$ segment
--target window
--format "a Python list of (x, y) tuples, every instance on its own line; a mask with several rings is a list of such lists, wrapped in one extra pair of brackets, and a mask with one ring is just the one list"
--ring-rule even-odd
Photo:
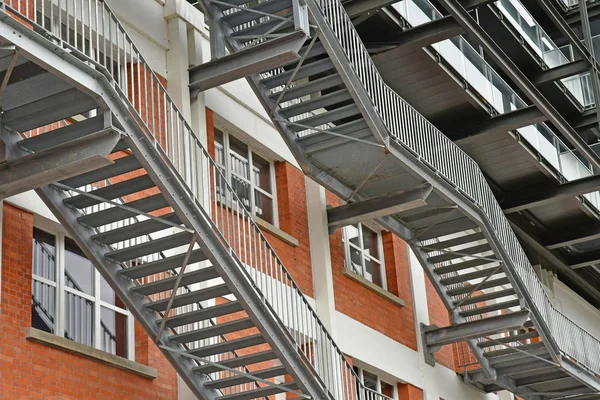
[(131, 314), (73, 240), (60, 233), (54, 233), (34, 228), (32, 264), (33, 281), (32, 286), (32, 327), (39, 329), (123, 357), (133, 359), (133, 319)]
[[(253, 214), (274, 225), (276, 224), (276, 215), (274, 191), (274, 179), (272, 163), (266, 160), (250, 149), (246, 144), (224, 131), (215, 128), (215, 160), (220, 169), (246, 209), (250, 210)], [(225, 191), (221, 190), (222, 184), (217, 182), (217, 191), (224, 201)]]
[(396, 390), (395, 385), (390, 384), (384, 381), (378, 376), (361, 368), (354, 366), (353, 368), (354, 370), (365, 387), (376, 392), (384, 395), (395, 400), (396, 396)]
[(367, 227), (360, 223), (356, 225), (351, 225), (344, 227), (342, 237), (343, 235), (344, 251), (346, 268), (360, 275), (369, 281), (385, 289), (387, 289), (384, 266), (381, 233)]

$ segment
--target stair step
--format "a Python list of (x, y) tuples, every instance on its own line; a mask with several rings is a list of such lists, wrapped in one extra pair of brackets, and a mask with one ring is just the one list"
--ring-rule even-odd
[[(268, 351), (258, 352), (243, 356), (233, 358), (228, 360), (220, 361), (219, 364), (223, 365), (230, 368), (235, 368), (268, 361), (277, 359), (277, 357), (272, 350), (266, 350)], [(208, 374), (216, 372), (223, 370), (218, 367), (210, 365), (204, 365), (197, 367), (193, 368), (193, 372), (204, 374)]]
[[(147, 175), (138, 177), (93, 190), (89, 194), (110, 200), (116, 199), (155, 187), (155, 185), (151, 178)], [(84, 208), (93, 206), (102, 203), (102, 201), (81, 194), (69, 198), (62, 201), (65, 205), (77, 208)]]
[[(293, 99), (297, 99), (301, 97), (335, 87), (343, 84), (341, 77), (337, 74), (332, 74), (311, 81), (307, 83), (297, 85), (288, 89), (280, 101), (285, 102)], [(278, 99), (280, 93), (274, 93), (269, 97), (274, 101)]]
[[(171, 228), (163, 222), (152, 219), (149, 219), (144, 221), (132, 224), (105, 232), (93, 235), (92, 240), (106, 245), (117, 243), (166, 229)], [(179, 225), (180, 221), (175, 212), (159, 217), (162, 219)]]
[(318, 97), (314, 99), (305, 101), (285, 108), (279, 112), (283, 117), (288, 118), (323, 108), (346, 101), (351, 100), (351, 95), (347, 89), (341, 89), (341, 90)]
[(114, 164), (71, 178), (59, 182), (68, 186), (77, 188), (106, 179), (124, 174), (142, 168), (141, 165), (134, 155), (123, 157), (115, 160)]
[[(178, 276), (172, 276), (172, 277), (142, 285), (133, 287), (131, 290), (136, 293), (144, 295), (150, 295), (170, 290), (173, 288)], [(219, 275), (215, 269), (211, 267), (207, 267), (195, 271), (184, 273), (180, 283), (181, 286), (191, 285), (195, 283), (204, 282), (213, 279), (219, 278)]]
[(281, 387), (294, 390), (298, 389), (297, 383), (293, 382), (287, 382), (278, 386), (267, 386), (247, 391), (226, 395), (216, 397), (217, 400), (247, 400), (264, 397), (275, 395), (279, 393), (286, 393), (286, 391), (282, 390)]
[[(478, 290), (486, 289), (491, 288), (498, 286), (509, 284), (509, 281), (507, 277), (502, 277), (504, 278), (500, 278), (486, 281), (486, 282), (478, 286)], [(472, 291), (475, 286), (465, 286), (459, 288), (447, 290), (447, 294), (450, 296), (454, 296), (463, 294), (467, 294)]]
[[(212, 299), (228, 295), (232, 293), (226, 284), (221, 284), (201, 289), (188, 293), (176, 295), (172, 305), (174, 308), (182, 306)], [(168, 305), (169, 299), (167, 298), (145, 304), (145, 307), (151, 310), (158, 311), (164, 311)]]
[(197, 310), (173, 316), (168, 318), (166, 324), (167, 327), (176, 327), (190, 324), (238, 312), (243, 311), (242, 305), (237, 301), (231, 301), (226, 303), (204, 308)]
[(232, 321), (226, 322), (200, 329), (170, 336), (169, 339), (172, 341), (182, 343), (188, 343), (194, 341), (201, 340), (224, 335), (256, 327), (254, 323), (250, 318), (242, 318)]
[(493, 261), (482, 259), (474, 259), (472, 260), (464, 261), (435, 268), (434, 270), (438, 275), (442, 275), (447, 273), (456, 272), (462, 270), (494, 263), (497, 267), (498, 263)]
[(100, 115), (95, 117), (87, 119), (83, 121), (71, 124), (20, 141), (16, 144), (21, 148), (31, 151), (36, 152), (72, 141), (85, 136), (95, 133), (104, 129), (104, 115)]
[(469, 273), (462, 274), (441, 279), (440, 283), (444, 285), (457, 284), (455, 283), (465, 282), (476, 279), (488, 277), (491, 273), (498, 274), (503, 273), (503, 269), (497, 266), (496, 267), (488, 268)]
[[(427, 245), (427, 252), (438, 250), (447, 249), (468, 243), (469, 243), (486, 239), (482, 232), (476, 232), (478, 233), (469, 234), (465, 235), (455, 238), (434, 243)], [(429, 250), (433, 248), (435, 250)], [(456, 251), (461, 251), (460, 249)]]
[[(97, 212), (82, 216), (77, 219), (80, 224), (92, 227), (98, 227), (133, 217), (137, 216), (140, 214), (118, 207), (114, 207)], [(131, 202), (125, 204), (126, 206), (142, 212), (149, 212), (170, 206), (168, 202), (161, 194), (157, 194), (142, 199)]]
[(509, 288), (480, 295), (471, 297), (462, 301), (459, 299), (454, 301), (454, 305), (460, 304), (465, 305), (473, 304), (503, 297), (512, 296), (516, 294), (513, 288)]
[(455, 253), (454, 252), (450, 253), (450, 252), (435, 256), (428, 257), (428, 261), (433, 264), (444, 262), (452, 260), (459, 258), (467, 257), (471, 255), (477, 254), (490, 251), (491, 247), (487, 244), (478, 245), (466, 248), (460, 250)]
[[(220, 389), (244, 384), (254, 382), (252, 378), (247, 377), (237, 375), (239, 376), (232, 376), (227, 378), (216, 380), (206, 382), (205, 386), (210, 387), (214, 389)], [(255, 377), (263, 379), (267, 379), (279, 376), (287, 375), (287, 371), (284, 366), (275, 366), (277, 367), (268, 368), (263, 370), (257, 371), (253, 371), (252, 374)]]
[[(281, 20), (277, 19), (271, 19), (271, 20), (253, 25), (245, 29), (240, 30), (233, 32), (230, 36), (232, 39), (237, 40), (241, 43), (246, 43), (255, 39), (246, 38), (240, 39), (237, 37), (244, 36), (261, 36), (267, 33), (274, 34), (286, 30), (293, 27), (293, 21), (285, 22)], [(283, 17), (289, 17), (291, 14), (291, 12), (286, 12), (278, 14)]]
[[(134, 266), (129, 268), (123, 269), (118, 272), (121, 275), (131, 279), (139, 279), (148, 276), (172, 270), (181, 267), (186, 254), (182, 253), (159, 260)], [(207, 260), (207, 257), (202, 249), (193, 250), (188, 263), (190, 264)]]
[(149, 241), (122, 249), (106, 253), (105, 257), (112, 260), (122, 262), (135, 259), (144, 256), (179, 247), (190, 243), (192, 239), (192, 233), (186, 231)]
[[(265, 18), (265, 16), (255, 12), (242, 10), (238, 10), (237, 12), (223, 16), (222, 21), (226, 23), (229, 27), (233, 28), (239, 25), (261, 18)], [(278, 12), (292, 7), (292, 0), (272, 0), (270, 1), (262, 2), (246, 8), (248, 10), (252, 10), (264, 13), (274, 14)]]
[[(486, 358), (493, 358), (505, 356), (520, 352), (509, 347), (503, 349), (485, 352), (484, 354)], [(519, 350), (526, 351), (545, 348), (545, 344), (542, 342), (534, 342), (536, 343), (524, 344), (517, 346)], [(500, 362), (504, 360), (498, 359), (497, 361)], [(526, 355), (523, 356), (527, 357)]]
[(260, 333), (255, 335), (249, 335), (237, 339), (224, 341), (220, 343), (215, 344), (188, 351), (188, 353), (198, 357), (209, 357), (214, 355), (232, 352), (241, 349), (259, 345), (266, 343), (264, 338)]
[(469, 310), (461, 311), (459, 314), (464, 317), (468, 317), (496, 311), (508, 309), (512, 307), (519, 307), (520, 303), (519, 299), (518, 299), (492, 304), (487, 305)]
[[(356, 104), (353, 103), (348, 105), (324, 112), (295, 122), (310, 127), (317, 127), (322, 125), (361, 114)], [(302, 131), (308, 129), (306, 128), (294, 125), (289, 125), (289, 128), (294, 131)]]
[[(297, 71), (294, 80), (298, 80), (334, 69), (332, 61), (328, 58), (320, 60), (307, 64), (303, 64)], [(286, 84), (294, 72), (294, 68), (288, 71), (260, 80), (260, 84), (270, 89), (279, 86)]]
[(478, 347), (483, 348), (492, 347), (500, 344), (504, 344), (513, 343), (523, 340), (540, 337), (537, 331), (532, 331), (516, 335), (508, 336), (491, 340), (482, 341), (477, 344)]

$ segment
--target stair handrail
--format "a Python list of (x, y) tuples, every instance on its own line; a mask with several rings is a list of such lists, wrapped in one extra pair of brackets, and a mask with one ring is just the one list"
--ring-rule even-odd
[[(161, 80), (147, 62), (105, 0), (42, 0), (40, 5), (35, 0), (0, 0), (2, 9), (58, 43), (93, 66), (107, 78), (138, 124), (198, 206), (202, 212), (206, 212), (215, 232), (221, 239), (253, 288), (257, 291), (274, 318), (286, 328), (285, 332), (316, 377), (334, 399), (393, 400), (380, 393), (374, 394), (364, 385), (300, 288), (280, 259), (211, 156), (194, 132), (168, 93)], [(212, 190), (215, 204), (205, 204), (207, 200), (203, 196), (204, 186), (197, 180), (201, 176), (206, 176), (206, 172), (216, 187), (217, 178), (225, 184), (229, 197), (225, 206), (216, 198), (216, 190)], [(248, 244), (244, 236), (243, 249), (239, 248), (242, 239), (239, 230), (247, 226)], [(202, 169), (188, 168), (189, 160), (197, 160)], [(242, 217), (243, 224), (233, 222), (234, 216)], [(218, 208), (225, 208), (232, 213), (219, 213)], [(148, 104), (160, 104), (158, 110)], [(276, 285), (272, 284), (269, 279), (276, 280)], [(127, 64), (135, 66), (128, 69)]]
[(489, 231), (500, 245), (500, 250), (505, 252), (509, 262), (508, 267), (513, 269), (530, 297), (529, 306), (536, 308), (551, 335), (550, 340), (555, 340), (559, 351), (594, 373), (600, 373), (600, 357), (592, 358), (588, 354), (598, 354), (600, 350), (600, 340), (564, 315), (561, 311), (555, 308), (543, 287), (503, 212), (479, 168), (478, 164), (385, 83), (371, 57), (339, 0), (306, 0), (315, 1), (323, 17), (341, 45), (345, 56), (356, 76), (365, 88), (373, 107), (379, 115), (393, 141), (418, 159), (475, 206), (484, 220)]

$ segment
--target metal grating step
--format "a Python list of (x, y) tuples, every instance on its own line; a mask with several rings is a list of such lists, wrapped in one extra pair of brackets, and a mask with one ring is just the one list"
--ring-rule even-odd
[[(260, 352), (234, 358), (228, 360), (220, 361), (219, 364), (223, 365), (230, 368), (235, 368), (277, 359), (277, 357), (271, 349), (266, 351)], [(215, 366), (209, 365), (205, 365), (196, 367), (192, 370), (197, 373), (207, 374), (217, 372), (223, 370), (220, 368)]]
[(86, 119), (86, 120), (68, 125), (54, 130), (19, 141), (17, 144), (20, 148), (35, 152), (48, 148), (69, 142), (90, 134), (100, 131), (104, 129), (104, 115), (100, 115), (95, 117)]
[(260, 333), (255, 335), (249, 335), (237, 339), (224, 341), (213, 345), (205, 346), (197, 349), (191, 350), (187, 353), (200, 357), (208, 357), (219, 354), (231, 352), (241, 349), (259, 345), (266, 343), (266, 341)]
[[(332, 122), (343, 120), (343, 119), (359, 115), (361, 114), (356, 104), (353, 103), (348, 105), (327, 111), (295, 122), (304, 125), (311, 127), (315, 127)], [(307, 129), (307, 128), (294, 125), (289, 125), (290, 130), (301, 131)]]
[[(253, 382), (255, 381), (251, 378), (243, 376), (234, 376), (226, 378), (212, 381), (206, 382), (206, 386), (216, 389), (220, 389)], [(263, 379), (267, 379), (279, 376), (282, 376), (288, 374), (284, 366), (277, 366), (275, 367), (266, 369), (258, 371), (253, 371), (252, 374), (255, 377)]]
[(460, 316), (467, 317), (488, 313), (501, 310), (507, 310), (513, 307), (518, 307), (520, 304), (520, 300), (518, 299), (487, 305), (469, 310), (461, 311), (459, 314)]
[[(476, 233), (470, 234), (465, 235), (455, 238), (434, 243), (427, 245), (427, 252), (431, 252), (437, 250), (447, 249), (458, 246), (486, 239), (484, 235), (481, 231)], [(461, 252), (461, 250), (456, 250)]]
[(459, 258), (466, 257), (477, 254), (491, 251), (491, 247), (487, 244), (478, 245), (462, 249), (456, 252), (449, 252), (439, 255), (428, 257), (428, 261), (433, 264), (449, 261)]
[(105, 167), (71, 178), (59, 182), (65, 185), (76, 188), (97, 182), (140, 169), (143, 167), (141, 165), (134, 155), (123, 157), (116, 160), (113, 165)]
[[(119, 228), (93, 235), (92, 240), (106, 245), (117, 243), (124, 241), (170, 228), (170, 226), (160, 221), (153, 219), (149, 219), (144, 221), (132, 224)], [(180, 220), (175, 212), (159, 217), (162, 219), (176, 224), (180, 224)]]
[[(492, 288), (497, 286), (506, 285), (510, 283), (507, 277), (503, 277), (498, 279), (490, 280), (480, 285), (478, 285), (478, 289), (485, 289)], [(467, 285), (463, 287), (447, 290), (447, 294), (450, 296), (454, 296), (463, 294), (467, 294), (473, 290), (474, 286)]]
[(513, 335), (492, 340), (483, 341), (478, 343), (477, 346), (481, 348), (491, 347), (495, 346), (499, 344), (503, 344), (514, 343), (520, 341), (539, 337), (538, 331), (532, 331), (516, 335)]
[[(341, 77), (337, 74), (333, 74), (310, 81), (309, 83), (298, 84), (289, 88), (282, 97), (281, 101), (284, 102), (295, 99), (335, 87), (343, 84)], [(273, 101), (277, 100), (279, 96), (279, 92), (270, 96), (271, 100)]]
[(280, 111), (280, 115), (288, 118), (316, 110), (316, 109), (325, 108), (346, 101), (351, 100), (351, 95), (347, 89), (341, 89), (341, 90), (318, 97), (312, 100), (306, 101), (284, 108)]
[[(192, 292), (175, 296), (172, 307), (176, 308), (182, 306), (216, 298), (228, 295), (232, 293), (225, 283), (194, 291)], [(150, 302), (144, 306), (147, 308), (156, 311), (164, 311), (168, 304), (170, 298)]]
[(106, 253), (105, 257), (112, 260), (122, 262), (153, 254), (182, 246), (190, 243), (192, 239), (192, 233), (185, 231), (143, 243)]
[(201, 340), (224, 335), (256, 327), (254, 323), (250, 318), (242, 318), (232, 321), (226, 322), (200, 329), (179, 334), (171, 335), (170, 340), (181, 343), (186, 343), (198, 340)]
[(444, 285), (457, 284), (455, 283), (466, 282), (472, 280), (481, 278), (485, 278), (489, 276), (493, 273), (494, 275), (503, 273), (502, 268), (498, 268), (498, 266), (495, 267), (482, 269), (474, 272), (451, 276), (440, 280), (440, 283)]
[[(131, 279), (137, 279), (163, 272), (169, 271), (182, 266), (185, 255), (184, 253), (165, 258), (154, 262), (146, 263), (120, 270), (119, 275), (127, 277)], [(188, 262), (188, 265), (194, 263), (206, 260), (208, 259), (203, 250), (199, 249), (193, 251)]]
[(281, 387), (271, 386), (266, 386), (262, 388), (238, 393), (221, 396), (217, 396), (216, 399), (221, 400), (246, 400), (269, 396), (275, 395), (279, 393), (284, 393), (286, 392), (280, 388), (283, 387), (294, 390), (298, 389), (297, 383), (293, 382), (289, 382), (278, 385)]
[[(89, 194), (110, 200), (122, 197), (155, 187), (155, 184), (147, 174), (139, 177), (134, 178), (90, 191)], [(68, 206), (81, 209), (102, 203), (101, 201), (82, 194), (80, 194), (64, 200), (63, 203)]]
[[(275, 34), (293, 27), (293, 21), (283, 22), (281, 20), (277, 20), (271, 19), (271, 20), (253, 25), (245, 29), (234, 31), (229, 37), (235, 40), (237, 40), (241, 43), (245, 43), (253, 40), (253, 38), (249, 38), (246, 36), (259, 36), (263, 35), (267, 33)], [(291, 14), (290, 12), (286, 12), (279, 15), (283, 17), (290, 16)], [(237, 39), (240, 37), (244, 37), (245, 38)]]
[[(515, 357), (517, 353), (525, 358), (531, 357), (531, 355), (538, 355), (530, 350), (540, 350), (542, 349), (547, 351), (543, 342), (534, 342), (536, 343), (525, 344), (516, 346), (520, 351), (514, 349), (511, 347), (498, 350), (490, 351), (484, 353), (486, 358), (496, 358), (495, 362), (499, 362), (497, 363), (508, 361), (508, 357), (504, 356), (515, 355)], [(521, 351), (526, 351), (531, 354), (523, 354)]]
[[(245, 10), (239, 10), (231, 14), (223, 16), (222, 19), (224, 23), (233, 28), (239, 25), (258, 19), (265, 18), (265, 15), (260, 14), (257, 12), (273, 14), (292, 7), (292, 0), (272, 0), (270, 1), (262, 2), (245, 8)], [(259, 12), (245, 11), (248, 10), (258, 11)]]
[[(298, 69), (296, 74), (294, 77), (294, 81), (298, 80), (334, 69), (331, 59), (326, 58), (308, 64), (304, 64)], [(295, 70), (291, 70), (260, 80), (259, 83), (264, 86), (270, 89), (286, 84), (292, 76)]]
[[(167, 291), (173, 289), (176, 279), (177, 281), (178, 276), (174, 276), (139, 286), (133, 287), (131, 290), (136, 293), (144, 295), (150, 295)], [(211, 267), (207, 267), (191, 272), (185, 273), (181, 279), (180, 285), (184, 286), (219, 278), (219, 275), (215, 269)]]
[[(80, 224), (91, 227), (98, 227), (119, 221), (129, 218), (138, 216), (138, 213), (118, 207), (113, 207), (98, 212), (78, 217), (77, 220)], [(142, 212), (149, 212), (158, 210), (169, 206), (168, 202), (161, 194), (157, 194), (142, 199), (130, 202), (125, 204), (126, 206)]]
[(454, 305), (458, 305), (459, 303), (462, 305), (476, 304), (477, 303), (499, 298), (516, 295), (516, 292), (511, 288), (507, 289), (499, 290), (472, 297), (463, 300), (457, 299), (459, 300), (454, 301)]
[(166, 324), (167, 327), (176, 327), (206, 320), (238, 312), (243, 311), (242, 305), (237, 301), (231, 301), (226, 303), (208, 307), (197, 310), (176, 315), (168, 318)]
[(465, 261), (438, 267), (433, 270), (439, 275), (442, 275), (448, 273), (455, 272), (466, 269), (473, 268), (479, 266), (483, 266), (483, 265), (495, 263), (496, 262), (484, 259), (475, 259), (473, 260)]

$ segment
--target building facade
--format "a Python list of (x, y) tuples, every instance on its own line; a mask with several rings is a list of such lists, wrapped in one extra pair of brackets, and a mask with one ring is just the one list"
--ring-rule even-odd
[[(513, 399), (515, 395), (499, 386), (493, 392), (468, 380), (470, 372), (480, 368), (480, 361), (463, 339), (435, 350), (433, 363), (427, 361), (423, 335), (430, 326), (445, 327), (455, 322), (414, 250), (386, 224), (374, 219), (333, 227), (328, 222), (328, 211), (346, 205), (348, 201), (309, 177), (248, 82), (241, 78), (204, 91), (195, 89), (188, 69), (211, 61), (210, 22), (192, 3), (181, 0), (115, 0), (106, 2), (139, 50), (135, 61), (132, 49), (125, 77), (128, 94), (141, 119), (149, 125), (167, 126), (173, 122), (162, 112), (168, 108), (145, 67), (140, 71), (141, 56), (154, 72), (208, 154), (190, 152), (173, 162), (188, 165), (198, 193), (204, 193), (222, 220), (239, 218), (238, 205), (244, 206), (295, 283), (283, 284), (299, 289), (345, 357), (365, 389), (394, 400)], [(0, 270), (0, 399), (192, 399), (197, 397), (124, 300), (90, 259), (89, 253), (37, 192), (29, 190), (3, 199)], [(465, 57), (469, 36), (458, 36), (426, 48), (436, 50), (439, 63), (453, 67), (448, 76), (464, 73), (472, 103), (498, 109), (495, 115), (521, 108), (516, 91), (492, 85), (496, 72), (471, 66), (485, 61), (477, 52)], [(551, 304), (594, 337), (600, 337), (600, 313), (589, 296), (551, 269), (536, 265), (536, 273)], [(411, 92), (409, 74), (395, 80), (400, 49), (373, 55), (383, 76), (394, 82), (410, 103), (414, 101), (429, 118), (435, 119), (433, 93), (425, 88)], [(435, 13), (427, 13), (426, 4), (405, 0), (379, 10), (382, 19), (409, 29), (437, 19)], [(538, 149), (535, 158), (545, 156), (551, 168), (557, 149), (548, 147), (554, 138), (539, 124), (529, 124), (518, 133)], [(282, 323), (297, 331), (308, 359), (317, 345), (308, 322), (292, 322), (300, 313), (295, 305), (283, 304)], [(516, 23), (508, 27), (529, 41), (534, 41), (523, 21), (530, 15), (517, 0), (501, 0), (496, 7), (507, 14), (502, 24)], [(128, 202), (142, 201), (157, 194), (145, 173), (134, 170), (121, 174), (109, 184), (125, 181), (139, 189), (122, 197)], [(31, 137), (103, 116), (100, 108), (36, 128)], [(577, 162), (559, 149), (556, 167), (569, 181), (587, 177)], [(242, 251), (252, 239), (245, 226), (232, 223), (241, 259), (253, 274), (251, 258)], [(582, 79), (565, 82), (566, 88), (584, 105), (592, 102)], [(142, 218), (174, 221), (174, 211), (166, 205), (141, 212)], [(222, 333), (223, 343), (261, 335), (255, 327), (243, 325), (246, 329)], [(540, 340), (534, 325), (514, 330), (514, 335), (524, 335), (521, 344), (534, 346)], [(268, 289), (275, 292), (270, 301), (276, 303), (287, 289), (268, 283), (278, 272), (260, 271)], [(215, 178), (195, 172), (208, 155), (214, 160)], [(238, 322), (248, 316), (242, 311), (214, 318), (217, 324)], [(258, 337), (255, 345), (236, 349), (235, 357), (249, 355), (265, 346)], [(237, 302), (232, 294), (217, 295), (207, 307)], [(125, 149), (110, 154), (112, 163), (124, 160), (135, 152)], [(279, 367), (278, 361), (269, 359), (245, 372)], [(186, 242), (164, 252), (190, 257)], [(113, 33), (93, 32), (90, 27), (88, 41), (97, 35), (104, 41), (113, 40)], [(551, 68), (561, 56), (545, 52), (542, 57)], [(375, 40), (367, 34), (371, 20), (359, 26), (364, 41)], [(282, 385), (293, 381), (285, 371), (272, 380)], [(140, 257), (127, 265), (132, 269), (154, 261)], [(77, 13), (77, 2), (66, 1), (66, 16)], [(489, 316), (517, 312), (518, 299), (511, 311), (489, 310)], [(10, 4), (16, 14), (30, 2), (17, 1)], [(473, 294), (489, 294), (475, 279)], [(339, 369), (333, 363), (323, 368), (336, 377)], [(166, 270), (145, 285), (172, 276)], [(278, 267), (276, 258), (265, 258), (267, 265)], [(586, 201), (594, 208), (596, 191)], [(101, 191), (104, 186), (97, 183), (89, 191)], [(531, 48), (543, 47), (538, 36)], [(87, 40), (84, 23), (79, 38)], [(282, 393), (262, 397), (284, 398)], [(193, 146), (183, 140), (178, 147)], [(451, 64), (461, 58), (461, 67)], [(158, 299), (168, 301), (168, 292)], [(198, 259), (200, 267), (209, 262)], [(160, 233), (148, 241), (161, 239)]]

